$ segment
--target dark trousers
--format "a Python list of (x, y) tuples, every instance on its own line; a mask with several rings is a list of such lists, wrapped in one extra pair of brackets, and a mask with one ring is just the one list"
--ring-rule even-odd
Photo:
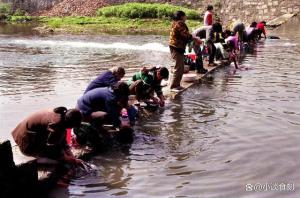
[(149, 99), (153, 93), (153, 89), (148, 85), (147, 85), (141, 80), (137, 80), (131, 84), (129, 88), (131, 96), (132, 95), (136, 95), (136, 97), (138, 101), (143, 100)]
[(208, 43), (209, 55), (209, 64), (212, 63), (214, 63), (214, 61), (216, 53), (216, 48), (214, 44), (212, 43), (214, 42), (210, 42)]
[(172, 48), (170, 48), (171, 52), (172, 59), (175, 60), (176, 63), (175, 64), (174, 71), (172, 79), (170, 88), (172, 89), (180, 86), (181, 81), (184, 71), (184, 53), (182, 53)]
[(199, 72), (203, 69), (203, 65), (202, 52), (201, 48), (199, 46), (199, 48), (196, 53), (196, 51), (196, 49), (193, 50), (195, 50), (196, 54), (195, 67), (198, 72)]

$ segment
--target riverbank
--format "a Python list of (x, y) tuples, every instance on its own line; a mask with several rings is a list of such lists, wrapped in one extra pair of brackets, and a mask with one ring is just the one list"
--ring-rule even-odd
[[(168, 19), (134, 19), (114, 17), (107, 17), (103, 16), (97, 17), (87, 17), (75, 16), (63, 17), (23, 16), (13, 16), (6, 22), (11, 23), (33, 23), (37, 25), (37, 30), (41, 33), (47, 33), (51, 32), (62, 33), (87, 34), (115, 33), (131, 33), (148, 34), (152, 33), (157, 34), (168, 34), (170, 30), (171, 21)], [(201, 26), (200, 20), (189, 20), (187, 23), (191, 29)]]
[(55, 16), (45, 13), (41, 13), (43, 16), (30, 16), (21, 11), (15, 12), (7, 5), (2, 5), (4, 8), (2, 21), (9, 23), (32, 23), (37, 25), (37, 30), (42, 33), (56, 32), (60, 33), (89, 34), (114, 33), (121, 33), (158, 34), (169, 34), (171, 22), (171, 17), (174, 12), (178, 10), (183, 10), (187, 15), (189, 19), (187, 23), (191, 29), (201, 26), (202, 19), (200, 16), (199, 11), (167, 4), (162, 4), (154, 3), (156, 4), (138, 3), (127, 3), (121, 5), (104, 7), (99, 9), (94, 16)]

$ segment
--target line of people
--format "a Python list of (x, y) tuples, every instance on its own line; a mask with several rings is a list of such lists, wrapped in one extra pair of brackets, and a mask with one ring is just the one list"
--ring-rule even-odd
[[(186, 24), (187, 16), (183, 11), (178, 11), (174, 14), (172, 26), (170, 34), (169, 46), (170, 48), (171, 56), (175, 61), (174, 74), (171, 83), (171, 90), (175, 92), (182, 90), (181, 81), (184, 71), (184, 65), (190, 65), (192, 70), (196, 69), (196, 72), (200, 74), (204, 74), (208, 71), (203, 66), (203, 57), (208, 55), (208, 66), (215, 66), (215, 60), (222, 60), (226, 59), (234, 63), (235, 67), (238, 68), (237, 60), (237, 56), (242, 46), (246, 44), (251, 44), (262, 38), (262, 35), (267, 38), (265, 26), (267, 22), (263, 21), (259, 23), (254, 22), (248, 27), (246, 29), (244, 23), (240, 22), (236, 22), (231, 25), (232, 27), (223, 31), (223, 27), (219, 18), (214, 22), (213, 15), (213, 6), (208, 5), (204, 17), (203, 26), (198, 28), (191, 33), (190, 33)], [(189, 52), (193, 49), (197, 58), (193, 61), (189, 55), (185, 54), (187, 45), (189, 45)]]
[[(111, 124), (114, 128), (122, 133), (127, 130), (131, 130), (137, 116), (137, 108), (129, 102), (129, 95), (136, 95), (137, 100), (147, 102), (150, 100), (162, 107), (165, 105), (165, 97), (162, 91), (161, 80), (168, 80), (169, 72), (166, 67), (155, 67), (149, 68), (143, 67), (139, 72), (135, 73), (127, 83), (121, 81), (125, 74), (125, 69), (122, 67), (114, 67), (102, 73), (89, 84), (82, 95), (77, 101), (76, 107), (72, 109), (68, 109), (64, 107), (59, 107), (52, 109), (41, 110), (34, 113), (25, 119), (13, 130), (12, 135), (20, 150), (24, 155), (36, 157), (44, 157), (56, 160), (67, 164), (82, 165), (83, 161), (75, 158), (66, 140), (66, 132), (68, 128), (80, 129), (82, 122), (89, 123), (91, 128), (95, 130), (93, 134), (83, 134), (89, 138), (88, 141), (96, 144), (90, 146), (96, 146), (99, 135), (107, 133), (106, 129), (102, 126), (105, 124)], [(127, 123), (122, 122), (122, 116), (125, 109), (130, 121)], [(77, 143), (84, 143), (79, 138)], [(83, 137), (80, 134), (77, 138)], [(91, 132), (90, 129), (87, 133)]]
[[(114, 67), (101, 74), (88, 85), (83, 94), (77, 101), (76, 107), (72, 109), (68, 109), (64, 107), (42, 110), (34, 113), (25, 119), (13, 130), (12, 135), (15, 141), (23, 154), (36, 157), (46, 157), (72, 164), (79, 165), (83, 163), (81, 160), (75, 158), (70, 149), (66, 141), (66, 130), (69, 128), (79, 128), (82, 122), (88, 122), (95, 131), (94, 135), (86, 134), (77, 137), (89, 137), (90, 141), (97, 143), (97, 138), (98, 134), (104, 134), (107, 132), (103, 125), (110, 124), (116, 129), (120, 131), (131, 131), (137, 116), (137, 109), (129, 100), (129, 95), (135, 95), (137, 100), (147, 102), (151, 101), (159, 106), (164, 107), (165, 103), (165, 97), (162, 91), (161, 80), (168, 80), (169, 76), (169, 70), (165, 67), (156, 67), (148, 68), (144, 67), (132, 76), (132, 78), (127, 82), (120, 81), (125, 75), (125, 69), (122, 67)], [(177, 91), (183, 89), (180, 85), (184, 70), (185, 59), (189, 58), (185, 54), (187, 44), (191, 44), (197, 56), (195, 63), (198, 74), (207, 72), (203, 65), (203, 61), (202, 57), (206, 53), (209, 57), (209, 65), (214, 65), (214, 60), (228, 58), (234, 62), (237, 68), (236, 54), (239, 49), (239, 43), (250, 42), (255, 42), (263, 33), (266, 39), (265, 22), (257, 24), (254, 22), (247, 29), (243, 23), (237, 23), (233, 25), (232, 31), (228, 30), (223, 31), (222, 25), (218, 19), (214, 24), (213, 17), (213, 6), (208, 6), (204, 18), (204, 26), (197, 29), (191, 34), (185, 22), (188, 19), (183, 11), (177, 11), (174, 15), (170, 36), (169, 46), (172, 58), (175, 60), (174, 74), (171, 80), (170, 89)], [(123, 122), (121, 118), (124, 114), (129, 120), (129, 122)], [(78, 140), (79, 143), (87, 142)]]

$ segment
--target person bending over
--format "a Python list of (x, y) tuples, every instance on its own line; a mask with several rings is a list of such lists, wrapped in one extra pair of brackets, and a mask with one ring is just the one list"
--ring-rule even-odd
[(129, 89), (128, 85), (124, 82), (117, 82), (117, 83), (109, 87), (96, 88), (92, 90), (87, 92), (77, 100), (77, 107), (83, 115), (83, 121), (89, 123), (96, 128), (101, 130), (104, 122), (111, 124), (116, 128), (122, 128), (120, 117), (121, 110), (128, 107), (128, 103)]
[[(162, 107), (165, 105), (165, 98), (162, 91), (161, 82), (163, 79), (168, 80), (169, 74), (169, 70), (165, 67), (161, 67), (159, 68), (155, 67), (148, 69), (144, 67), (137, 73), (133, 75), (132, 79), (130, 79), (128, 83), (130, 86), (130, 94), (135, 95), (136, 95), (138, 100), (146, 100), (151, 99)], [(155, 96), (154, 98), (154, 92), (155, 92), (159, 99), (158, 100)]]
[(256, 22), (252, 22), (250, 26), (246, 28), (247, 40), (247, 42), (255, 42), (257, 40), (258, 34), (258, 29), (256, 28), (257, 24)]
[(266, 29), (265, 30), (266, 23), (267, 22), (263, 21), (257, 24), (257, 26), (259, 39), (263, 38), (262, 37), (261, 35), (263, 34), (265, 39), (267, 38)]
[(82, 120), (82, 116), (79, 110), (73, 109), (68, 110), (64, 107), (57, 107), (59, 108), (42, 110), (34, 113), (25, 119), (13, 130), (12, 135), (20, 150), (24, 155), (35, 157), (44, 157), (71, 164), (82, 165), (83, 162), (80, 160), (75, 158), (69, 147), (66, 142), (66, 129), (80, 126)]
[(224, 34), (225, 38), (226, 45), (225, 46), (229, 56), (229, 61), (234, 63), (236, 69), (238, 69), (237, 60), (237, 54), (239, 50), (238, 43), (238, 38), (237, 36), (233, 36), (233, 33), (229, 30), (225, 30)]
[(114, 67), (106, 71), (101, 74), (88, 85), (84, 93), (85, 93), (96, 88), (105, 87), (107, 87), (115, 84), (121, 80), (124, 77), (125, 73), (125, 69), (122, 67)]
[(238, 41), (242, 43), (243, 42), (245, 42), (245, 27), (244, 23), (240, 22), (235, 22), (233, 25), (233, 30), (232, 28), (233, 35), (236, 35), (237, 33), (238, 37)]

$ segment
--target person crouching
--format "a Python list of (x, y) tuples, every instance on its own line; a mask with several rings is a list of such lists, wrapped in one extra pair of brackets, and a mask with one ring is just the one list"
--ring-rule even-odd
[[(140, 70), (140, 71), (133, 75), (132, 79), (127, 83), (130, 85), (130, 94), (132, 95), (136, 95), (138, 101), (146, 101), (150, 99), (153, 100), (154, 103), (158, 104), (162, 107), (164, 107), (165, 103), (165, 96), (163, 95), (161, 83), (162, 80), (168, 80), (169, 74), (169, 70), (165, 67), (158, 67), (160, 68), (153, 67), (149, 69), (145, 67)], [(154, 97), (154, 92), (155, 92), (158, 98)]]
[(20, 150), (24, 155), (35, 157), (43, 157), (50, 158), (55, 160), (77, 165), (82, 165), (83, 162), (80, 160), (75, 158), (66, 142), (66, 129), (80, 126), (82, 120), (82, 116), (80, 112), (75, 109), (70, 109), (68, 110), (64, 107), (57, 107), (59, 108), (42, 110), (34, 113), (18, 124), (18, 126), (13, 130), (12, 135)]

